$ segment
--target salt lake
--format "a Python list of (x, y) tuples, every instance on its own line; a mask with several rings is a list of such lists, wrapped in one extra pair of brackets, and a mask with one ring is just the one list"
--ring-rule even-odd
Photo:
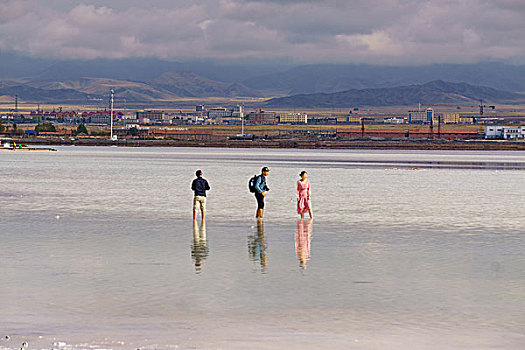
[[(1, 200), (0, 239), (0, 349), (20, 349), (25, 341), (29, 348), (104, 349), (525, 349), (525, 206), (525, 152), (312, 150), (171, 148), (59, 147), (57, 152), (4, 152), (0, 154)], [(206, 224), (194, 226), (191, 219), (192, 201), (191, 183), (196, 169), (202, 169), (211, 186)], [(295, 211), (295, 185), (301, 170), (309, 171), (315, 220), (298, 221)], [(249, 179), (264, 166), (271, 167), (264, 223), (254, 219), (256, 202), (247, 186)]]

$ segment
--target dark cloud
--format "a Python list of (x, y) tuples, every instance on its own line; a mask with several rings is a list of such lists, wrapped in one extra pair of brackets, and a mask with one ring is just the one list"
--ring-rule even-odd
[(408, 64), (446, 62), (469, 62), (487, 59), (520, 60), (525, 57), (525, 3), (521, 0), (496, 0), (492, 1), (470, 0), (436, 0), (432, 1), (404, 0), (349, 1), (345, 0), (203, 0), (196, 2), (177, 0), (160, 0), (149, 2), (134, 0), (99, 1), (95, 0), (45, 0), (0, 0), (0, 50), (10, 51), (43, 57), (78, 58), (113, 58), (155, 56), (163, 58), (246, 58), (273, 59), (281, 57), (303, 62), (356, 62)]

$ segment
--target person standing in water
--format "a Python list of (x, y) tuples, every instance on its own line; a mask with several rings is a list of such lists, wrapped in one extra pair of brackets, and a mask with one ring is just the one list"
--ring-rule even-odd
[(260, 175), (256, 178), (255, 183), (255, 195), (257, 202), (256, 218), (262, 219), (265, 205), (264, 200), (269, 190), (266, 183), (266, 178), (269, 174), (269, 167), (263, 167)]
[(300, 176), (300, 180), (298, 180), (296, 194), (297, 192), (297, 212), (301, 217), (301, 219), (304, 219), (304, 213), (308, 212), (311, 219), (313, 218), (313, 215), (311, 207), (310, 192), (310, 188), (311, 188), (309, 180), (307, 179), (308, 175), (307, 171), (303, 171), (299, 174)]
[(194, 192), (193, 209), (193, 221), (195, 222), (197, 218), (197, 211), (200, 209), (202, 216), (202, 221), (206, 220), (205, 219), (206, 209), (206, 191), (211, 189), (208, 183), (203, 177), (202, 170), (196, 170), (196, 176), (197, 178), (193, 180), (191, 188)]

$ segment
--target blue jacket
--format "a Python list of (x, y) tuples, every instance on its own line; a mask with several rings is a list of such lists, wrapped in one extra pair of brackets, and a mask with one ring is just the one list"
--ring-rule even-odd
[(199, 178), (194, 179), (192, 183), (191, 189), (195, 192), (195, 196), (201, 196), (206, 197), (206, 191), (211, 189), (207, 181), (201, 177), (197, 177)]
[(262, 174), (258, 176), (255, 183), (255, 187), (256, 193), (262, 194), (260, 193), (266, 191), (267, 191), (266, 182), (266, 177)]

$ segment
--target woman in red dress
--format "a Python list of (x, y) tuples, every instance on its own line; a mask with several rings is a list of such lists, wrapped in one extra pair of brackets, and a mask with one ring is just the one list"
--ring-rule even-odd
[(310, 183), (308, 179), (307, 180), (308, 174), (306, 171), (303, 171), (299, 174), (301, 178), (297, 183), (297, 213), (301, 215), (301, 219), (304, 219), (304, 213), (308, 212), (310, 217), (313, 218), (313, 215), (311, 207), (310, 194)]

